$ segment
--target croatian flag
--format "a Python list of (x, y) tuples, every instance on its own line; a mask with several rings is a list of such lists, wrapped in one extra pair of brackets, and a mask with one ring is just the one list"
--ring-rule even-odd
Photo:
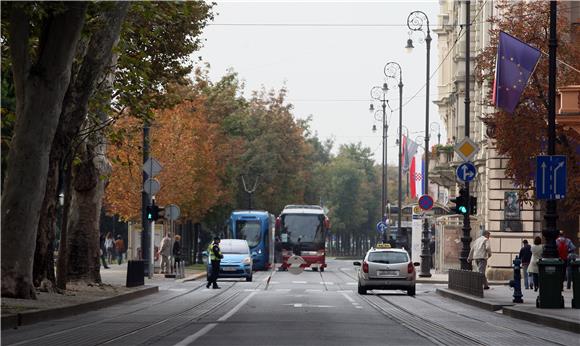
[(517, 105), (525, 87), (539, 60), (541, 52), (535, 48), (501, 31), (499, 35), (499, 39), (497, 51), (495, 75), (493, 87), (493, 103), (498, 108), (502, 108), (505, 112), (513, 113)]
[(410, 166), (409, 175), (409, 181), (411, 196), (411, 198), (417, 198), (420, 192), (420, 196), (424, 194), (423, 184), (424, 168), (424, 161), (421, 159), (417, 159), (416, 156), (413, 156)]

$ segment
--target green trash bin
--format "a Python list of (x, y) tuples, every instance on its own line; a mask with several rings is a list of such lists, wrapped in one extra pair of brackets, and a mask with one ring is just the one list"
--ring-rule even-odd
[(573, 291), (572, 308), (580, 309), (580, 259), (575, 259), (577, 260), (570, 262), (572, 277)]
[(539, 308), (564, 308), (564, 301), (562, 293), (564, 274), (564, 264), (559, 258), (543, 258), (538, 261), (539, 271), (539, 283), (540, 293), (537, 298), (536, 305)]

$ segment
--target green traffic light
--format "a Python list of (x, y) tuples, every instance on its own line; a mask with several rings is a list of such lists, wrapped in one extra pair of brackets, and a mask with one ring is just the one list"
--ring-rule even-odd
[(462, 214), (466, 214), (467, 213), (467, 209), (466, 206), (459, 206), (458, 209)]

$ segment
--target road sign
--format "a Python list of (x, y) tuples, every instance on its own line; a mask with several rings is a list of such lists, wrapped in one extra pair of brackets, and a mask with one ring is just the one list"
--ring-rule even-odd
[(143, 171), (147, 174), (149, 178), (151, 178), (157, 175), (161, 172), (162, 168), (161, 164), (155, 159), (153, 158), (149, 158), (143, 165)]
[(476, 168), (473, 163), (469, 162), (465, 162), (463, 163), (457, 167), (456, 171), (456, 175), (459, 180), (463, 182), (469, 182), (473, 180), (477, 174), (477, 172)]
[(288, 267), (288, 271), (293, 274), (299, 275), (304, 269), (301, 265), (306, 264), (306, 262), (303, 258), (299, 256), (294, 255), (289, 257), (287, 261)]
[(429, 210), (433, 208), (434, 202), (432, 197), (428, 195), (422, 195), (419, 199), (418, 203), (421, 209), (425, 210)]
[(383, 221), (379, 221), (376, 226), (377, 232), (380, 234), (382, 234), (387, 231), (388, 227), (386, 223)]
[(535, 183), (536, 189), (536, 199), (563, 199), (566, 195), (567, 180), (566, 165), (566, 156), (558, 155), (554, 155), (550, 156), (537, 156), (536, 161), (536, 179)]
[(143, 188), (146, 193), (150, 195), (150, 196), (155, 195), (159, 192), (160, 188), (160, 184), (158, 180), (154, 178), (148, 178), (144, 183), (144, 184)]
[(180, 215), (180, 209), (177, 205), (173, 204), (169, 204), (171, 205), (166, 205), (164, 209), (164, 216), (166, 219), (174, 221), (178, 219)]
[(476, 155), (479, 150), (479, 148), (475, 142), (468, 137), (464, 137), (460, 142), (455, 145), (454, 149), (457, 154), (465, 161), (470, 161)]

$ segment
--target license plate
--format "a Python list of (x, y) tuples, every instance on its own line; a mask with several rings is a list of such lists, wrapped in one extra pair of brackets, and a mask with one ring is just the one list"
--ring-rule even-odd
[(236, 268), (232, 267), (223, 267), (222, 270), (225, 271), (236, 271)]
[(399, 270), (378, 270), (377, 273), (380, 276), (398, 276), (399, 274)]

